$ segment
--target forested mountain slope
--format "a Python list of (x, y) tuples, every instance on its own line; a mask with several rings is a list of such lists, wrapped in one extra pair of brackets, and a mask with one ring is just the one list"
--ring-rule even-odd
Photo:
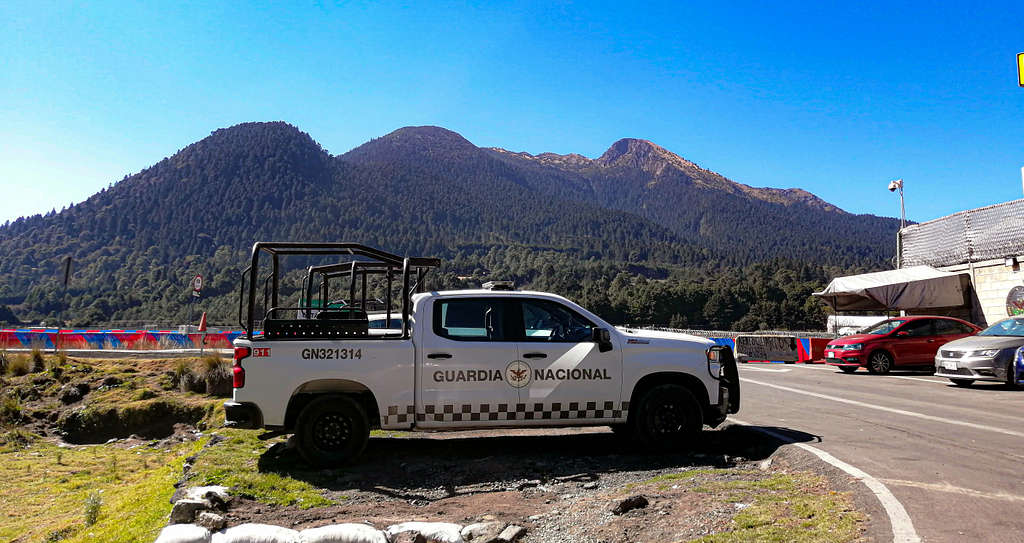
[[(801, 190), (755, 189), (734, 183), (643, 140), (620, 140), (597, 160), (575, 155), (533, 155), (476, 147), (456, 133), (437, 127), (407, 127), (333, 157), (306, 134), (285, 123), (247, 123), (223, 129), (70, 208), (0, 225), (0, 304), (8, 305), (22, 321), (60, 317), (71, 322), (96, 324), (119, 320), (185, 320), (189, 278), (199, 272), (208, 280), (200, 305), (217, 323), (233, 322), (238, 271), (246, 264), (248, 249), (257, 240), (331, 240), (360, 242), (403, 254), (439, 256), (447, 260), (431, 286), (465, 286), (490, 278), (513, 278), (521, 284), (558, 291), (600, 308), (612, 320), (698, 326), (813, 326), (821, 311), (806, 304), (806, 290), (819, 287), (833, 269), (879, 269), (889, 256), (895, 220), (847, 214)], [(67, 293), (59, 283), (61, 263), (71, 256), (74, 271)], [(787, 285), (768, 285), (779, 272), (786, 276)]]

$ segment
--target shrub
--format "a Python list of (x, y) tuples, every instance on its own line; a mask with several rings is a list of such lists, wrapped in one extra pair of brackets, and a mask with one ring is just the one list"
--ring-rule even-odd
[(97, 522), (102, 504), (102, 498), (100, 495), (99, 491), (93, 491), (84, 502), (84, 521), (87, 526), (92, 526)]
[(202, 362), (202, 378), (205, 384), (205, 389), (207, 394), (218, 396), (230, 396), (233, 390), (232, 381), (232, 372), (228, 363), (222, 360), (219, 356), (213, 355), (204, 358)]
[(173, 382), (175, 386), (179, 386), (186, 375), (190, 375), (193, 374), (192, 366), (187, 359), (177, 359), (173, 367)]
[(9, 358), (8, 363), (8, 373), (13, 376), (22, 376), (28, 374), (30, 371), (30, 362), (29, 358), (23, 355), (16, 355)]
[(31, 368), (31, 372), (35, 373), (43, 371), (46, 369), (46, 361), (40, 348), (36, 347), (32, 349), (30, 356)]
[(0, 424), (16, 424), (20, 422), (22, 418), (22, 409), (18, 396), (11, 394), (5, 394), (2, 400), (0, 400)]
[(46, 368), (55, 379), (59, 379), (63, 373), (68, 360), (66, 355), (62, 350), (54, 356), (47, 359), (46, 364)]
[(181, 392), (187, 392), (206, 393), (206, 382), (202, 377), (191, 372), (189, 372), (182, 375), (179, 382), (179, 388)]
[(0, 375), (3, 375), (7, 373), (8, 363), (8, 356), (6, 351), (0, 351)]

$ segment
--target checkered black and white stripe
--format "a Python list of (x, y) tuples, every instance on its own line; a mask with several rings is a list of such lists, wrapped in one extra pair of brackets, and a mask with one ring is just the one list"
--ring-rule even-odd
[(628, 415), (629, 402), (605, 402), (564, 402), (544, 403), (540, 402), (485, 404), (458, 404), (426, 405), (423, 412), (416, 414), (414, 406), (388, 406), (387, 415), (382, 416), (382, 426), (411, 423), (414, 415), (417, 422), (441, 422), (535, 420), (613, 419), (621, 419)]

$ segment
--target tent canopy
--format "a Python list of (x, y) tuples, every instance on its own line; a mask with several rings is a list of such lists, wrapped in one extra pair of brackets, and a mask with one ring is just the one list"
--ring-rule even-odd
[(966, 305), (965, 288), (969, 281), (969, 274), (943, 272), (928, 266), (916, 266), (901, 269), (835, 278), (822, 292), (813, 293), (837, 311), (858, 310), (905, 310), (958, 307)]

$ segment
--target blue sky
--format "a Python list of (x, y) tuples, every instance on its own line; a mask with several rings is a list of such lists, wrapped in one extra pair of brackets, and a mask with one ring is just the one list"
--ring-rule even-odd
[(222, 127), (248, 121), (285, 120), (308, 132), (334, 155), (403, 126), (433, 124), (455, 130), (477, 145), (531, 152), (579, 153), (594, 158), (622, 136), (648, 139), (704, 167), (748, 185), (806, 189), (849, 212), (898, 216), (899, 200), (885, 190), (890, 178), (905, 178), (907, 218), (919, 221), (1022, 197), (1021, 168), (1024, 164), (1024, 89), (1017, 86), (1015, 54), (1024, 50), (1024, 9), (1011, 2), (673, 2), (643, 5), (630, 3), (319, 3), (281, 2), (274, 5), (206, 2), (82, 3), (8, 0), (0, 5), (0, 185), (8, 196), (0, 201), (0, 221), (75, 203)]

